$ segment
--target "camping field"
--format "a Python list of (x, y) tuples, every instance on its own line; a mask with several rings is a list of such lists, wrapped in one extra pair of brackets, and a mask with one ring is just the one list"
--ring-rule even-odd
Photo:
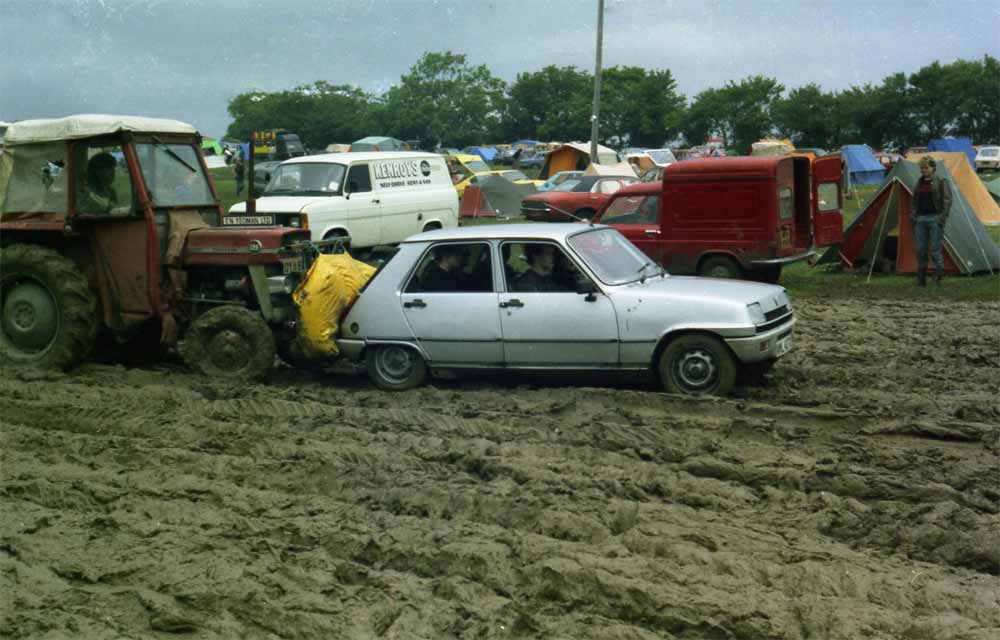
[(0, 636), (19, 639), (62, 638), (462, 639), (816, 640), (992, 640), (1000, 635), (999, 408), (996, 278), (950, 279), (941, 289), (914, 290), (912, 279), (878, 276), (867, 286), (855, 275), (804, 268), (787, 274), (796, 311), (795, 346), (764, 380), (742, 382), (727, 399), (667, 396), (648, 377), (499, 375), (435, 380), (426, 387), (401, 393), (379, 392), (357, 373), (276, 368), (263, 382), (236, 384), (191, 374), (174, 358), (127, 365), (104, 353), (71, 372), (4, 370), (0, 387)]

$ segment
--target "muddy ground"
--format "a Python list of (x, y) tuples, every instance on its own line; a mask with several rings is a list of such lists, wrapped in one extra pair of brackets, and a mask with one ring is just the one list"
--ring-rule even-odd
[(485, 379), (439, 382), (429, 388), (395, 395), (374, 390), (364, 379), (278, 370), (267, 384), (235, 386), (205, 380), (169, 363), (143, 369), (91, 364), (65, 375), (4, 371), (0, 385), (2, 449), (0, 484), (0, 636), (19, 638), (464, 638), (772, 638), (996, 639), (1000, 633), (1000, 443), (998, 303), (916, 303), (802, 299), (796, 347), (763, 385), (740, 388), (731, 400), (670, 398), (639, 381)]

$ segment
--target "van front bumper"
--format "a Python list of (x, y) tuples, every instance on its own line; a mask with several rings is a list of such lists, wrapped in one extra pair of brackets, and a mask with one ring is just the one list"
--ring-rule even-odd
[(774, 328), (751, 337), (741, 338), (726, 338), (725, 341), (740, 362), (746, 364), (780, 358), (789, 352), (793, 343), (793, 330), (796, 320), (793, 315), (788, 321)]
[(759, 268), (771, 266), (780, 266), (808, 259), (815, 255), (815, 249), (809, 249), (808, 251), (794, 255), (768, 259), (760, 259), (748, 261), (752, 269), (755, 267)]

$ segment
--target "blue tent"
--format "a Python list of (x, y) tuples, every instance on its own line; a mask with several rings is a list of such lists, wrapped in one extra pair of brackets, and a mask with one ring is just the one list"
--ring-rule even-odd
[(861, 184), (879, 184), (883, 181), (885, 174), (885, 168), (874, 155), (870, 147), (863, 145), (845, 145), (841, 150), (841, 156), (846, 167), (845, 171), (848, 183), (856, 185)]
[(512, 148), (522, 146), (530, 148), (533, 148), (541, 143), (541, 141), (524, 139), (525, 140), (518, 140), (510, 144)]
[(957, 152), (961, 152), (966, 153), (973, 169), (975, 169), (975, 159), (977, 154), (973, 147), (969, 138), (948, 138), (932, 139), (928, 145), (928, 151)]
[(497, 156), (497, 149), (493, 147), (472, 147), (467, 150), (469, 153), (479, 155), (484, 162), (490, 162)]

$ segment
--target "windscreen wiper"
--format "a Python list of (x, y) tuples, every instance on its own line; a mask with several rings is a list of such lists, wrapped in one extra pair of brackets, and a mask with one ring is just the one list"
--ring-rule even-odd
[(153, 141), (157, 143), (158, 147), (164, 151), (173, 158), (182, 164), (193, 173), (198, 171), (175, 152), (164, 144), (162, 140), (155, 136), (152, 136)]

